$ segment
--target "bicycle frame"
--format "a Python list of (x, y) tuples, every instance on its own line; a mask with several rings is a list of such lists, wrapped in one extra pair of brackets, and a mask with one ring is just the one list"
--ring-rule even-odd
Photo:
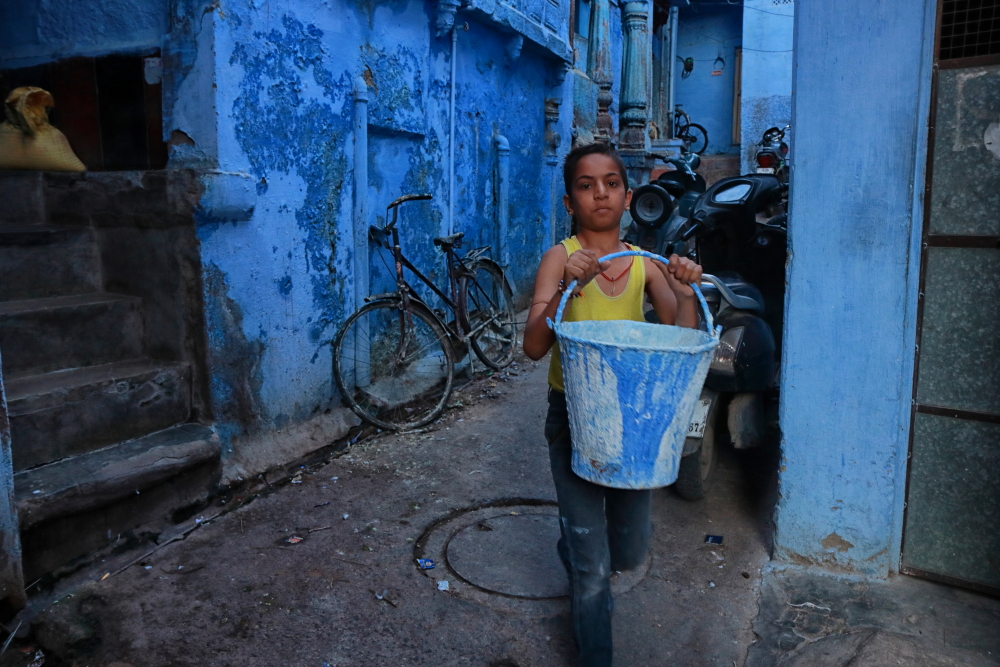
[(397, 292), (402, 300), (405, 312), (409, 313), (409, 302), (412, 298), (423, 305), (423, 300), (416, 296), (403, 274), (404, 267), (410, 270), (416, 277), (433, 291), (455, 315), (455, 328), (451, 327), (442, 318), (438, 318), (449, 335), (463, 341), (470, 339), (491, 323), (489, 320), (468, 331), (463, 331), (463, 325), (458, 315), (458, 283), (463, 274), (463, 262), (465, 258), (459, 259), (451, 246), (444, 248), (448, 270), (448, 277), (450, 296), (442, 290), (405, 257), (400, 246), (398, 230), (396, 226), (398, 218), (398, 206), (405, 201), (431, 199), (431, 195), (406, 195), (392, 202), (387, 208), (387, 218), (390, 208), (393, 212), (392, 221), (387, 225), (391, 234), (391, 247), (395, 264)]
[(446, 259), (448, 266), (449, 296), (437, 286), (403, 255), (399, 242), (397, 229), (393, 227), (392, 232), (392, 249), (395, 262), (397, 290), (402, 294), (407, 295), (413, 290), (406, 281), (403, 272), (404, 267), (408, 269), (436, 294), (437, 294), (453, 313), (457, 313), (458, 272), (455, 267), (459, 262), (452, 248), (445, 248)]

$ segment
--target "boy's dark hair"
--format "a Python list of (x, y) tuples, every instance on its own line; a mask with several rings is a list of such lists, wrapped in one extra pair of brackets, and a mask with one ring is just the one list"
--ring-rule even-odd
[(629, 185), (625, 164), (613, 146), (609, 143), (598, 141), (593, 143), (575, 147), (566, 156), (563, 169), (565, 193), (570, 195), (576, 168), (580, 160), (587, 155), (597, 154), (609, 156), (616, 164), (623, 180), (624, 187), (628, 191)]

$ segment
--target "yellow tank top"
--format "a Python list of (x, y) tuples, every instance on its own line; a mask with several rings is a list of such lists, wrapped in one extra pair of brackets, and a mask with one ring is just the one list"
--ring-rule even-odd
[[(583, 296), (572, 300), (565, 310), (563, 321), (616, 320), (645, 321), (643, 308), (646, 282), (645, 266), (643, 258), (637, 256), (632, 258), (632, 263), (626, 287), (620, 294), (613, 296), (606, 296), (594, 279), (582, 289)], [(564, 390), (558, 342), (553, 345), (551, 353), (548, 380), (550, 386), (560, 391)], [(574, 235), (561, 242), (566, 250), (568, 256), (583, 248)], [(632, 250), (638, 249), (633, 246), (627, 245)]]

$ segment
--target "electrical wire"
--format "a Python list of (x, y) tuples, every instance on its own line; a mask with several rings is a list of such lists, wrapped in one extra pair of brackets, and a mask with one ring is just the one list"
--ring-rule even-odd
[[(724, 45), (728, 42), (738, 40), (742, 40), (742, 35), (720, 40), (691, 26), (682, 21), (678, 20), (678, 23), (691, 31), (718, 43)], [(742, 51), (746, 51), (766, 53), (788, 53), (793, 51), (793, 49), (781, 50), (767, 50), (755, 49), (741, 46)], [(713, 61), (716, 59), (703, 59), (699, 60), (695, 60), (695, 62), (706, 62)], [(728, 4), (726, 3), (716, 3), (719, 4)]]
[(720, 40), (697, 29), (682, 21), (678, 20), (679, 24), (684, 26), (690, 30), (720, 44), (726, 44), (726, 42), (742, 39), (742, 34), (740, 35), (724, 39), (726, 40)]
[(694, 6), (721, 6), (740, 7), (766, 14), (783, 17), (794, 18), (794, 14), (786, 14), (769, 11), (739, 3), (723, 2), (698, 2), (697, 5), (691, 5)]

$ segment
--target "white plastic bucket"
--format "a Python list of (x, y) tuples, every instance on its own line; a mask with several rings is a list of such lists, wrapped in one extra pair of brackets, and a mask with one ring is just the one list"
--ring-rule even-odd
[[(708, 332), (674, 326), (630, 321), (595, 321), (561, 322), (563, 312), (575, 284), (565, 290), (552, 326), (558, 339), (573, 447), (572, 470), (583, 479), (608, 487), (627, 489), (649, 489), (667, 486), (676, 482), (683, 447), (693, 411), (708, 372), (719, 335), (698, 285), (692, 285), (703, 311)], [(627, 256), (642, 256), (669, 263), (658, 255), (641, 251), (625, 251), (604, 256), (601, 261)]]

